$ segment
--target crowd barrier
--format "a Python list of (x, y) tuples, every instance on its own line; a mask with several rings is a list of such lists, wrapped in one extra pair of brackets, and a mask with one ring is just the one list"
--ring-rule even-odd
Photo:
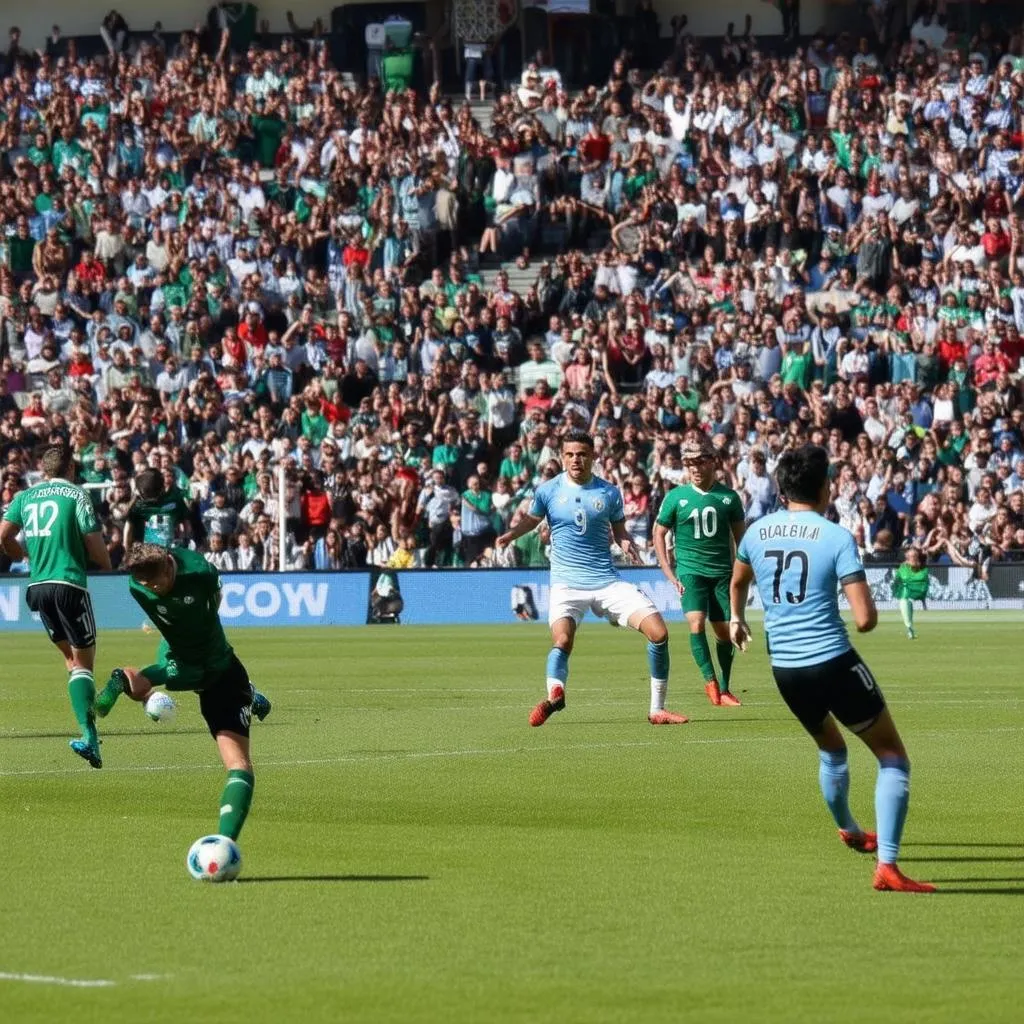
[[(469, 624), (499, 624), (533, 620), (546, 621), (550, 586), (547, 570), (488, 569), (478, 570), (351, 571), (331, 573), (223, 574), (221, 612), (226, 627), (309, 626), (356, 626), (383, 620), (416, 625)], [(928, 607), (949, 610), (1024, 609), (1024, 565), (994, 565), (987, 582), (976, 579), (970, 570), (943, 566), (932, 567)], [(95, 575), (89, 582), (99, 629), (132, 629), (140, 627), (144, 616), (128, 593), (127, 578), (122, 575)], [(0, 577), (0, 631), (31, 630), (38, 620), (26, 609), (24, 596), (27, 580), (21, 576)], [(668, 619), (680, 618), (679, 601), (673, 586), (655, 569), (626, 569), (623, 577), (640, 587)], [(892, 592), (893, 566), (870, 566), (867, 574), (877, 603), (882, 610), (895, 608)], [(751, 608), (761, 608), (754, 594)]]

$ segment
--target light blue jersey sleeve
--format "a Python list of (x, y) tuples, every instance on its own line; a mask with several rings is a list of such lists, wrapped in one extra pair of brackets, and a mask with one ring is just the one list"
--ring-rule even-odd
[(530, 506), (530, 515), (547, 518), (552, 533), (551, 581), (584, 590), (596, 590), (619, 581), (620, 577), (611, 557), (610, 525), (624, 520), (623, 500), (618, 488), (596, 477), (585, 485), (574, 484), (563, 474), (539, 487)]
[(863, 568), (852, 534), (814, 512), (792, 512), (782, 511), (760, 519), (748, 529), (738, 548), (738, 558), (752, 567), (758, 592), (765, 611), (765, 626), (771, 663), (780, 667), (801, 667), (822, 663), (847, 652), (851, 648), (846, 629), (839, 611), (838, 594), (842, 581), (863, 575)]

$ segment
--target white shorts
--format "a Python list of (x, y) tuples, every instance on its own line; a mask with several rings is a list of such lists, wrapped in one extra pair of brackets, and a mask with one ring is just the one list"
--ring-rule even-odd
[(648, 597), (630, 583), (621, 580), (596, 590), (584, 590), (570, 587), (564, 584), (553, 584), (550, 589), (548, 622), (551, 627), (561, 618), (570, 618), (578, 626), (588, 610), (616, 625), (625, 627), (633, 615), (640, 611), (645, 612), (644, 619), (648, 614), (657, 614), (657, 609)]

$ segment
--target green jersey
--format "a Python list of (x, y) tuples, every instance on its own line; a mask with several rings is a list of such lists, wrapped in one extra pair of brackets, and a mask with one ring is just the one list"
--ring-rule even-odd
[(128, 520), (132, 528), (134, 539), (169, 547), (174, 546), (179, 526), (189, 520), (189, 511), (180, 491), (175, 489), (165, 493), (155, 500), (136, 499), (128, 513)]
[(894, 595), (898, 598), (906, 598), (912, 600), (924, 600), (927, 596), (930, 578), (926, 566), (915, 571), (908, 563), (904, 563), (899, 566), (894, 575), (893, 589)]
[(130, 580), (130, 593), (162, 635), (174, 660), (188, 666), (201, 666), (207, 674), (222, 670), (231, 662), (233, 651), (225, 636), (219, 616), (220, 588), (218, 571), (201, 555), (186, 549), (172, 549), (169, 553), (176, 565), (175, 581), (169, 594), (160, 596), (134, 580)]
[(91, 500), (82, 488), (62, 479), (54, 478), (17, 493), (4, 515), (5, 520), (13, 523), (22, 529), (29, 560), (31, 584), (61, 583), (87, 590), (87, 559), (84, 541), (85, 536), (100, 530)]
[(673, 488), (663, 500), (657, 519), (660, 525), (674, 530), (676, 567), (677, 576), (690, 575), (715, 576), (731, 574), (733, 562), (733, 542), (732, 525), (743, 522), (744, 516), (742, 500), (736, 492), (716, 482), (707, 492), (703, 491), (691, 484)]

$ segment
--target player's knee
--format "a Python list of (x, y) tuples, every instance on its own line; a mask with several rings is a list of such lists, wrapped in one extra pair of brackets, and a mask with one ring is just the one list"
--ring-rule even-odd
[(651, 616), (644, 624), (643, 632), (650, 642), (656, 644), (661, 644), (667, 641), (668, 637), (668, 632), (667, 627), (663, 619), (659, 616)]
[(572, 653), (574, 642), (574, 638), (569, 635), (558, 635), (553, 638), (553, 646), (568, 655)]
[(704, 615), (693, 615), (688, 617), (688, 621), (691, 633), (697, 634), (704, 633), (706, 626), (706, 619)]

